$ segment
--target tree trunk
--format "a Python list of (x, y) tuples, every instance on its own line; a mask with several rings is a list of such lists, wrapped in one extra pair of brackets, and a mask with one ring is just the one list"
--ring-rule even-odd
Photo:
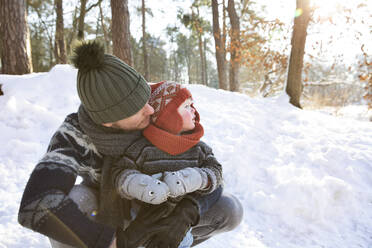
[[(372, 74), (369, 74), (368, 77), (368, 82), (366, 86), (365, 85), (366, 94), (364, 95), (364, 99), (366, 100), (368, 105), (368, 109), (372, 109)], [(370, 119), (371, 122), (372, 120), (372, 119)], [(372, 118), (372, 116), (370, 117)], [(367, 63), (367, 60), (366, 61)]]
[(223, 9), (223, 17), (222, 32), (222, 36), (223, 54), (223, 59), (225, 64), (226, 84), (227, 89), (229, 89), (229, 82), (227, 81), (229, 70), (228, 72), (227, 66), (228, 66), (226, 58), (226, 54), (227, 54), (226, 50), (227, 32), (227, 26), (226, 22), (227, 18), (227, 8), (225, 2), (225, 0), (222, 1)]
[(72, 30), (68, 36), (67, 34), (67, 40), (66, 45), (67, 53), (70, 54), (71, 54), (71, 45), (73, 41), (75, 38), (77, 26), (77, 17), (78, 7), (75, 7), (73, 17), (72, 26)]
[(148, 61), (147, 46), (146, 48), (147, 42), (146, 30), (145, 15), (146, 11), (145, 6), (145, 0), (142, 0), (142, 6), (141, 10), (142, 14), (142, 35), (143, 33), (142, 40), (142, 48), (143, 54), (144, 68), (145, 78), (146, 80), (150, 80), (149, 73)]
[(192, 77), (191, 68), (190, 61), (188, 61), (187, 64), (188, 79), (188, 84), (192, 84)]
[(179, 76), (180, 76), (177, 58), (177, 56), (174, 52), (173, 56), (170, 57), (170, 60), (173, 59), (173, 67), (174, 75), (173, 79), (175, 82), (179, 82)]
[(219, 17), (218, 4), (217, 0), (212, 0), (212, 4), (213, 24), (213, 34), (215, 42), (216, 59), (217, 65), (219, 84), (219, 88), (221, 89), (228, 90), (228, 87), (226, 75), (226, 64), (224, 50), (223, 38), (221, 37), (221, 33), (219, 23)]
[(112, 22), (112, 29), (113, 51), (114, 55), (121, 59), (129, 65), (133, 64), (132, 54), (130, 40), (131, 35), (130, 34), (130, 23), (128, 7), (128, 0), (111, 0)]
[(197, 6), (197, 17), (195, 17), (195, 14), (193, 10), (192, 13), (192, 20), (195, 20), (195, 29), (197, 36), (198, 40), (198, 44), (200, 60), (200, 67), (197, 67), (200, 69), (199, 74), (200, 72), (200, 76), (201, 84), (206, 85), (205, 82), (205, 75), (204, 60), (203, 45), (202, 36), (202, 32), (200, 24), (198, 19), (199, 15), (199, 10)]
[(223, 6), (223, 20), (222, 33), (222, 37), (223, 53), (223, 57), (225, 64), (225, 73), (227, 73), (226, 68), (226, 45), (227, 31), (226, 18), (227, 20), (226, 11), (225, 0), (223, 0), (222, 4)]
[(187, 47), (190, 52), (190, 53), (186, 53), (186, 60), (187, 68), (188, 80), (188, 84), (192, 84), (192, 80), (191, 65), (192, 61), (191, 63), (191, 52), (192, 49), (190, 44), (191, 42), (191, 38), (188, 38), (187, 41)]
[(200, 63), (200, 68), (201, 84), (205, 85), (205, 80), (204, 82), (205, 77), (204, 74), (205, 70), (204, 69), (204, 65), (203, 60), (204, 62), (203, 55), (203, 45), (201, 33), (198, 30), (198, 45), (199, 49)]
[(303, 87), (302, 82), (302, 72), (304, 52), (306, 40), (307, 32), (307, 28), (309, 23), (310, 17), (310, 11), (309, 0), (296, 0), (296, 8), (303, 11), (301, 15), (295, 18), (294, 23), (291, 44), (292, 45), (289, 63), (288, 75), (286, 88), (286, 92), (290, 98), (290, 103), (299, 108), (301, 108), (300, 99), (302, 92)]
[(55, 0), (57, 18), (56, 19), (56, 24), (55, 45), (55, 49), (56, 53), (55, 55), (57, 64), (65, 64), (67, 63), (67, 59), (65, 45), (64, 37), (63, 10), (63, 0)]
[(238, 92), (239, 90), (239, 83), (238, 79), (239, 65), (240, 64), (238, 55), (240, 47), (240, 26), (239, 19), (236, 12), (234, 2), (234, 0), (228, 0), (228, 5), (227, 9), (231, 25), (230, 38), (231, 38), (230, 47), (230, 65), (229, 76), (230, 90), (233, 91)]
[(86, 9), (86, 5), (88, 0), (80, 0), (80, 15), (78, 21), (78, 34), (77, 36), (78, 40), (84, 40), (84, 27), (85, 21)]
[(2, 48), (1, 58), (2, 70), (2, 74), (26, 74), (32, 72), (31, 49), (29, 33), (27, 25), (27, 21), (26, 0), (0, 0), (0, 36)]
[(106, 27), (105, 23), (104, 22), (104, 18), (101, 2), (99, 4), (100, 18), (102, 29), (104, 35), (105, 47), (105, 52), (106, 50), (109, 54), (110, 52), (110, 41)]
[(207, 46), (207, 42), (205, 38), (204, 37), (203, 46), (203, 53), (204, 57), (203, 55), (204, 68), (205, 72), (204, 74), (205, 78), (204, 77), (205, 83), (205, 85), (208, 86), (208, 73), (207, 60), (206, 56)]

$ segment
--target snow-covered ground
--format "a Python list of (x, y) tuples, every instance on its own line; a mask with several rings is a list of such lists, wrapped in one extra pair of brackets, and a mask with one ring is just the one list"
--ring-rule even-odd
[[(216, 236), (198, 247), (204, 248), (208, 247), (307, 248), (341, 248), (372, 247), (372, 122), (336, 117), (327, 114), (313, 111), (297, 109), (288, 104), (288, 99), (284, 95), (274, 99), (253, 99), (241, 94), (212, 89), (198, 85), (190, 85), (205, 131), (204, 139), (214, 150), (215, 154), (224, 167), (225, 190), (239, 197), (244, 206), (245, 213), (243, 223), (234, 231)], [(45, 151), (52, 135), (68, 113), (76, 111), (79, 104), (75, 86), (76, 70), (69, 66), (58, 65), (49, 72), (20, 76), (0, 75), (0, 80), (5, 95), (0, 97), (0, 187), (0, 248), (7, 247), (50, 247), (45, 237), (22, 227), (17, 223), (17, 212), (24, 187), (33, 168)]]
[(318, 109), (305, 107), (305, 109), (314, 110), (320, 112), (326, 113), (342, 118), (352, 119), (356, 120), (367, 121), (372, 121), (372, 110), (369, 110), (367, 105), (364, 103), (362, 104), (353, 105), (349, 105), (342, 107), (325, 107)]

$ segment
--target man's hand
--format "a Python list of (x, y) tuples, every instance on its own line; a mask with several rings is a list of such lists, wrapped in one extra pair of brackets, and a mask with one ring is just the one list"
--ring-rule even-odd
[(156, 226), (160, 226), (162, 230), (160, 231), (151, 238), (150, 241), (146, 247), (149, 248), (161, 248), (165, 247), (170, 248), (177, 248), (185, 236), (188, 230), (193, 226), (197, 224), (199, 217), (199, 212), (197, 206), (192, 202), (188, 199), (183, 199), (175, 208), (171, 214), (163, 219), (156, 223)]
[(139, 173), (135, 173), (127, 176), (121, 182), (119, 186), (119, 194), (125, 197), (126, 196), (132, 197), (144, 202), (151, 204), (160, 204), (166, 201), (169, 194), (169, 187), (163, 182), (157, 179), (145, 174)]
[(175, 197), (187, 194), (193, 192), (197, 190), (206, 188), (208, 181), (208, 177), (205, 172), (198, 168), (193, 168), (189, 167), (178, 171), (170, 172), (164, 172), (164, 182), (168, 185), (170, 192), (170, 196)]
[(142, 207), (137, 216), (135, 220), (131, 222), (127, 229), (124, 231), (120, 228), (117, 229), (115, 246), (109, 248), (136, 248), (139, 246), (143, 246), (150, 238), (158, 233), (165, 231), (169, 227), (161, 225), (155, 223), (164, 217), (170, 210), (170, 206), (166, 203), (158, 205), (147, 205)]

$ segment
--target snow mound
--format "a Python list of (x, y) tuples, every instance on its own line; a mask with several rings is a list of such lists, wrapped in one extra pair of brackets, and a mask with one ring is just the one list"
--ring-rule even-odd
[[(197, 247), (218, 247), (311, 248), (318, 247), (337, 248), (372, 247), (372, 125), (368, 122), (336, 117), (313, 111), (297, 109), (288, 104), (288, 98), (284, 95), (270, 99), (254, 99), (242, 94), (212, 89), (199, 85), (189, 85), (205, 131), (203, 139), (212, 147), (216, 156), (223, 166), (225, 191), (236, 195), (241, 201), (245, 209), (244, 219), (240, 226), (234, 231), (216, 236)], [(18, 76), (0, 75), (0, 81), (5, 95), (0, 97), (0, 146), (0, 191), (0, 247), (49, 247), (47, 239), (43, 236), (21, 227), (17, 222), (17, 213), (24, 187), (33, 168), (45, 151), (51, 137), (68, 113), (76, 111), (79, 105), (76, 89), (76, 70), (67, 65), (58, 65), (49, 72)]]

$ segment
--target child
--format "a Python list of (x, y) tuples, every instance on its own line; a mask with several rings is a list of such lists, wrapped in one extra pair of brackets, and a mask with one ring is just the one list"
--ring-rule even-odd
[[(133, 146), (133, 150), (142, 151), (142, 152), (135, 163), (127, 163), (125, 167), (117, 166), (121, 172), (115, 172), (119, 175), (114, 180), (118, 189), (119, 194), (124, 198), (131, 199), (135, 198), (141, 201), (153, 204), (159, 204), (167, 200), (168, 197), (178, 197), (198, 190), (201, 193), (209, 193), (218, 187), (221, 182), (221, 166), (215, 159), (210, 148), (205, 143), (200, 140), (204, 133), (203, 128), (199, 122), (199, 114), (193, 106), (191, 93), (179, 84), (167, 82), (162, 82), (152, 86), (153, 91), (150, 97), (149, 103), (154, 109), (154, 113), (152, 116), (152, 122), (143, 132), (143, 136), (147, 138), (148, 142), (138, 141)], [(160, 182), (147, 176), (157, 174), (165, 183)], [(141, 143), (142, 149), (138, 149), (138, 143)], [(144, 181), (148, 182), (144, 188)]]
[(191, 93), (185, 88), (179, 84), (171, 82), (162, 82), (152, 86), (152, 91), (149, 102), (154, 109), (151, 124), (142, 132), (143, 136), (133, 138), (129, 143), (122, 158), (112, 166), (110, 175), (115, 188), (121, 198), (129, 200), (138, 199), (131, 202), (131, 215), (133, 219), (143, 203), (160, 204), (168, 200), (176, 203), (184, 197), (191, 197), (188, 193), (206, 194), (215, 190), (222, 183), (222, 168), (215, 158), (210, 147), (200, 140), (204, 133), (203, 127), (199, 122), (199, 115), (193, 105)]

